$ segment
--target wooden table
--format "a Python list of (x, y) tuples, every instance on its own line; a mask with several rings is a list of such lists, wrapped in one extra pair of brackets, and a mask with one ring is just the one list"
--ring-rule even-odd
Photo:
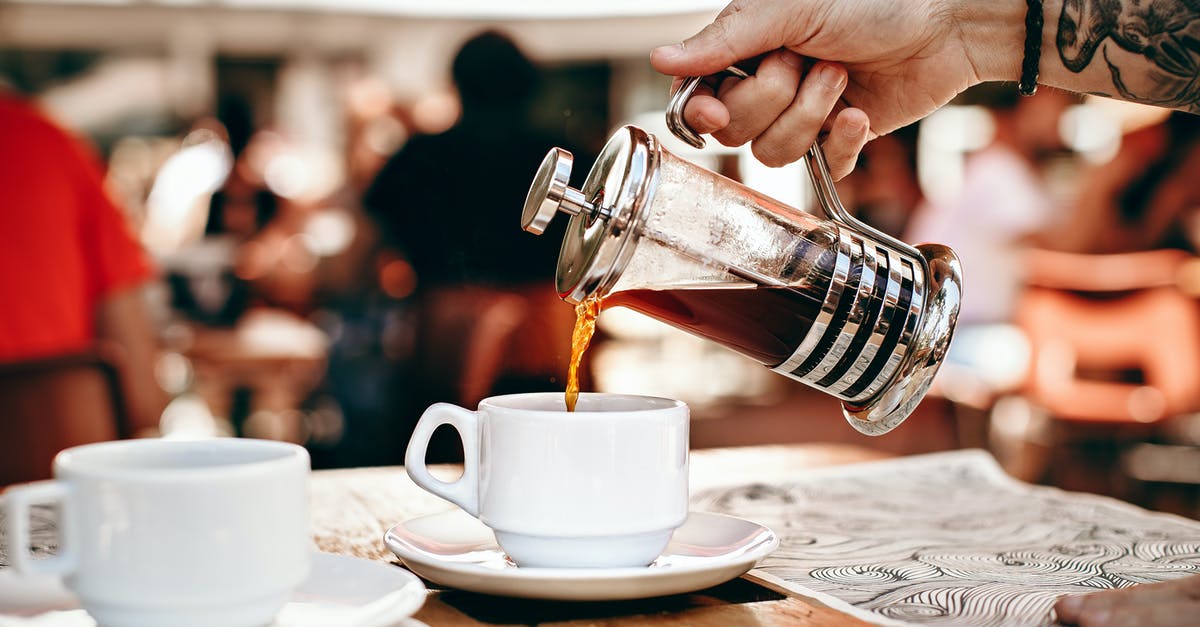
[[(456, 590), (440, 589), (434, 584), (425, 605), (415, 616), (433, 627), (491, 625), (864, 625), (861, 621), (809, 599), (789, 596), (741, 578), (707, 590), (660, 598), (613, 602), (559, 602), (495, 597)], [(383, 545), (382, 537), (390, 526), (410, 518), (450, 510), (454, 506), (418, 488), (400, 467), (317, 471), (312, 477), (313, 527), (317, 547), (322, 551), (399, 564), (399, 560)], [(748, 483), (818, 467), (879, 459), (886, 455), (864, 448), (830, 444), (805, 444), (692, 451), (691, 484), (693, 491), (724, 485)], [(446, 466), (432, 469), (440, 478), (452, 481), (459, 469)]]

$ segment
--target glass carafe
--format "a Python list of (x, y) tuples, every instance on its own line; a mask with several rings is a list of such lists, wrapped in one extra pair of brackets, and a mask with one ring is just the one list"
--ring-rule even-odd
[(912, 247), (853, 219), (840, 204), (819, 146), (805, 157), (818, 202), (827, 219), (792, 208), (725, 177), (671, 154), (649, 132), (627, 125), (611, 136), (579, 191), (568, 186), (572, 155), (559, 148), (552, 149), (539, 169), (527, 198), (522, 218), (524, 229), (540, 234), (559, 211), (571, 216), (558, 261), (556, 283), (561, 297), (571, 303), (601, 296), (606, 306), (623, 305), (739, 352), (778, 372), (841, 399), (845, 417), (859, 431), (873, 435), (888, 432), (906, 418), (925, 395), (950, 342), (961, 298), (961, 270), (952, 250), (936, 243)]

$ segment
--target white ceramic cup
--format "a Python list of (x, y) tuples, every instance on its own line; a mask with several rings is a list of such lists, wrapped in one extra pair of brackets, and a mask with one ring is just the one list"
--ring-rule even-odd
[[(575, 413), (566, 411), (563, 393), (533, 393), (491, 397), (480, 402), (478, 412), (439, 402), (426, 410), (415, 428), (406, 453), (406, 471), (417, 485), (454, 503), (492, 529), (498, 543), (513, 561), (522, 567), (593, 568), (645, 566), (663, 551), (674, 529), (682, 525), (688, 513), (688, 454), (689, 412), (685, 403), (663, 398), (607, 394), (581, 394)], [(428, 442), (435, 429), (445, 423), (456, 429), (463, 441), (465, 471), (459, 480), (448, 484), (431, 476), (424, 461)]]
[[(312, 548), (308, 512), (309, 454), (300, 446), (272, 441), (226, 438), (200, 441), (132, 440), (85, 445), (64, 450), (54, 459), (54, 480), (13, 487), (2, 496), (6, 512), (9, 561), (23, 575), (58, 574), (96, 621), (106, 627), (197, 626), (247, 627), (269, 625), (288, 599), (292, 590), (307, 578)], [(60, 504), (58, 554), (37, 560), (28, 553), (30, 504)]]

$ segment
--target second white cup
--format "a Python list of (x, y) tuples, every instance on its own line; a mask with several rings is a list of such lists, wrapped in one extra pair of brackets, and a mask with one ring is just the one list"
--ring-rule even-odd
[[(259, 440), (225, 438), (199, 441), (131, 440), (84, 445), (62, 451), (54, 461), (54, 480), (14, 486), (0, 500), (6, 513), (10, 561), (19, 575), (61, 575), (96, 622), (106, 627), (255, 627), (270, 624), (296, 587), (306, 579), (313, 547), (309, 527), (308, 489), (309, 457), (304, 448), (291, 444)], [(30, 508), (34, 504), (58, 504), (61, 509), (58, 530), (61, 544), (56, 556), (36, 560), (28, 553)]]
[[(460, 506), (493, 530), (498, 544), (521, 567), (598, 568), (646, 566), (662, 552), (675, 529), (684, 523), (688, 512), (688, 407), (679, 401), (655, 397), (581, 393), (576, 412), (566, 412), (563, 393), (530, 393), (493, 397), (481, 401), (477, 412), (441, 402), (427, 409), (416, 426), (406, 453), (406, 471), (419, 486)], [(451, 484), (432, 477), (425, 465), (427, 445), (435, 429), (445, 423), (456, 429), (464, 443), (464, 474)]]

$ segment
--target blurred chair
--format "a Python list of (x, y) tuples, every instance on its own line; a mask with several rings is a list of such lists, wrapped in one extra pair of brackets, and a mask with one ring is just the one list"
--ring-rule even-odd
[(1044, 251), (1030, 251), (1028, 285), (1018, 306), (1017, 321), (1033, 342), (1034, 354), (1027, 392), (1058, 419), (1094, 423), (1153, 423), (1200, 407), (1200, 311), (1195, 300), (1176, 286), (1176, 276), (1191, 256), (1181, 250), (1162, 250), (1110, 255), (1085, 255)]
[(130, 437), (117, 369), (98, 355), (90, 353), (17, 363), (0, 364), (0, 487), (16, 483), (50, 478), (53, 458), (62, 449), (77, 445)]
[(1032, 350), (1030, 372), (1023, 392), (1026, 399), (1049, 418), (1038, 430), (1034, 420), (1030, 441), (1041, 443), (1042, 464), (1024, 464), (1025, 469), (1040, 468), (1044, 476), (1058, 486), (1122, 495), (1124, 479), (1119, 476), (1117, 460), (1123, 447), (1155, 437), (1160, 423), (1200, 410), (1200, 304), (1179, 286), (1179, 279), (1194, 262), (1189, 254), (1175, 249), (1104, 255), (1091, 255), (1034, 250), (1027, 255), (1027, 285), (1018, 304), (1015, 321), (1028, 336)]

